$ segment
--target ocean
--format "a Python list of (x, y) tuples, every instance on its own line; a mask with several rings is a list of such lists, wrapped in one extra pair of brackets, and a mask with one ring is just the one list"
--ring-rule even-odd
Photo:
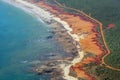
[(22, 10), (8, 4), (1, 1), (0, 2), (0, 80), (49, 80), (49, 76), (47, 75), (38, 75), (35, 73), (31, 71), (31, 66), (36, 64), (38, 62), (43, 61), (49, 59), (45, 56), (53, 53), (58, 54), (58, 55), (63, 52), (58, 43), (51, 39), (47, 39), (46, 37), (51, 36), (53, 36), (53, 34), (49, 32), (50, 28), (48, 25), (42, 22), (33, 16), (30, 15)]

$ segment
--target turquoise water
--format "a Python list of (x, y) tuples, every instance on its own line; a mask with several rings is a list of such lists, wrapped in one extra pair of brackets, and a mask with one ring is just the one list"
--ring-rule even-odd
[(54, 41), (45, 39), (47, 36), (52, 35), (48, 30), (49, 29), (47, 25), (39, 21), (35, 18), (21, 10), (12, 6), (2, 2), (1, 0), (0, 3), (0, 80), (49, 80), (46, 75), (37, 76), (35, 73), (29, 72), (29, 63), (33, 61), (36, 61), (45, 59), (44, 55), (47, 54), (59, 51), (57, 47), (56, 48), (57, 44)]

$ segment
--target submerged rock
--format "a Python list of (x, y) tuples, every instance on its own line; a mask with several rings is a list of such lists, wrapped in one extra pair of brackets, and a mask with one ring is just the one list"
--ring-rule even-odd
[(51, 76), (50, 80), (64, 80), (62, 77), (62, 70), (59, 65), (60, 64), (64, 63), (62, 62), (64, 61), (59, 61), (55, 60), (57, 61), (44, 62), (46, 63), (41, 64), (34, 69), (37, 74), (40, 75), (46, 75), (46, 74)]
[(46, 39), (52, 39), (54, 37), (50, 35), (51, 36), (47, 36)]
[(46, 68), (45, 70), (44, 68), (44, 73), (47, 73), (48, 74), (53, 72), (55, 70), (52, 68)]

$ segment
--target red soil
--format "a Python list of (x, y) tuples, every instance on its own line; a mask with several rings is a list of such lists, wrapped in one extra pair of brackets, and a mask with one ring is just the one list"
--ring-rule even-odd
[(107, 25), (107, 27), (108, 29), (116, 27), (115, 26), (115, 24), (111, 24), (113, 23)]

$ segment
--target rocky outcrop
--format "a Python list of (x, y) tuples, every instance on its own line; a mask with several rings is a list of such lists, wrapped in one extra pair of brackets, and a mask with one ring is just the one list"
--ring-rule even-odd
[(40, 64), (35, 67), (34, 70), (38, 75), (46, 75), (44, 74), (50, 75), (51, 79), (50, 77), (50, 80), (66, 80), (62, 78), (64, 77), (60, 76), (63, 75), (62, 70), (60, 67), (60, 64), (64, 63), (68, 64), (69, 62), (62, 60), (57, 60), (59, 61), (55, 60), (57, 61), (52, 61)]

